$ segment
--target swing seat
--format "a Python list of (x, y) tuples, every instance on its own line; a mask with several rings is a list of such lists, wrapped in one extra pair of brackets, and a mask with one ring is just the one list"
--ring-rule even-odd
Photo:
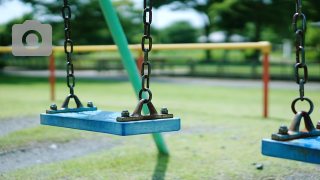
[[(315, 128), (309, 115), (312, 110), (308, 112), (302, 111), (297, 112), (293, 120), (289, 129), (284, 125), (279, 128), (279, 133), (272, 133), (271, 139), (262, 139), (262, 154), (264, 155), (300, 161), (317, 164), (320, 164), (320, 129), (318, 124)], [(305, 127), (302, 131), (299, 130), (300, 126), (301, 119), (304, 119)]]
[(117, 122), (116, 118), (121, 116), (121, 112), (115, 112), (96, 110), (98, 111), (87, 111), (79, 112), (63, 113), (51, 114), (41, 113), (40, 118), (41, 124), (46, 125), (61, 127), (83, 130), (106, 133), (123, 136), (136, 135), (141, 134), (158, 133), (163, 132), (176, 131), (180, 130), (180, 118), (159, 119), (153, 120), (136, 121), (124, 122)]
[(265, 139), (262, 140), (262, 154), (267, 156), (271, 156), (281, 158), (288, 159), (305, 162), (309, 163), (320, 164), (320, 137), (311, 137), (309, 138), (297, 139), (285, 141), (279, 141), (273, 140), (269, 138)]

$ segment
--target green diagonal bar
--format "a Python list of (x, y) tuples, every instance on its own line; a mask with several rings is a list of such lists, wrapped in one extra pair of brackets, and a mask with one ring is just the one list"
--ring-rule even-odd
[[(138, 94), (141, 87), (141, 79), (138, 72), (138, 69), (135, 62), (130, 50), (129, 49), (127, 40), (121, 25), (118, 17), (110, 0), (99, 0), (100, 4), (100, 6), (104, 15), (106, 21), (111, 32), (113, 39), (118, 47), (121, 57), (123, 63), (126, 69), (129, 78), (131, 82), (138, 97)], [(153, 137), (158, 149), (159, 153), (165, 154), (169, 154), (169, 152), (166, 146), (164, 138), (163, 138), (161, 133), (152, 134)], [(144, 113), (147, 114), (149, 113), (147, 108), (144, 107), (143, 110)]]

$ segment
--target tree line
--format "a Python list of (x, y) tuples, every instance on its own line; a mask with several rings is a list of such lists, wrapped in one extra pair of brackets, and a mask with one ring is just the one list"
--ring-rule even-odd
[[(233, 34), (238, 34), (248, 38), (249, 41), (257, 41), (266, 40), (275, 43), (281, 43), (284, 38), (291, 39), (295, 38), (292, 29), (292, 17), (295, 11), (295, 0), (161, 0), (153, 1), (154, 8), (158, 8), (162, 6), (170, 4), (173, 10), (179, 9), (192, 8), (201, 14), (205, 25), (203, 28), (194, 28), (187, 22), (177, 22), (163, 29), (157, 29), (153, 26), (151, 31), (154, 43), (193, 43), (197, 42), (197, 38), (202, 35), (208, 37), (211, 32), (218, 31), (224, 31), (226, 34), (226, 41), (230, 41), (229, 37)], [(97, 0), (69, 0), (72, 12), (71, 27), (72, 35), (75, 45), (87, 45), (114, 44)], [(5, 24), (0, 26), (0, 45), (4, 46), (11, 45), (11, 30), (13, 24), (21, 24), (28, 19), (44, 19), (41, 23), (48, 23), (52, 25), (53, 31), (53, 45), (61, 45), (64, 37), (64, 27), (63, 20), (61, 16), (61, 8), (63, 1), (49, 1), (27, 0), (21, 0), (22, 2), (31, 4), (33, 8), (32, 12), (24, 15), (22, 18), (15, 19)], [(113, 3), (128, 40), (129, 44), (140, 43), (143, 32), (142, 17), (142, 9), (136, 9), (133, 2), (129, 0), (124, 0), (120, 1), (113, 1)], [(320, 0), (303, 1), (303, 6), (302, 11), (307, 16), (308, 23), (313, 22), (320, 21)], [(315, 28), (308, 28), (306, 39), (306, 44), (310, 46), (318, 46), (320, 41), (319, 29)]]

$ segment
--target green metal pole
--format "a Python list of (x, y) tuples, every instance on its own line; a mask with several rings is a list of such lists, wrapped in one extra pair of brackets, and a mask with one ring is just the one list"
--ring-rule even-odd
[[(112, 35), (113, 39), (118, 47), (119, 51), (120, 52), (122, 61), (125, 67), (128, 74), (128, 76), (134, 88), (136, 95), (137, 93), (137, 98), (141, 87), (141, 79), (138, 72), (138, 69), (130, 51), (128, 47), (128, 43), (118, 17), (110, 0), (99, 0), (101, 9), (102, 9), (105, 18)], [(169, 155), (169, 152), (166, 146), (164, 138), (163, 138), (161, 133), (154, 133), (152, 135), (157, 146), (159, 153), (165, 154)], [(147, 108), (144, 107), (143, 110), (145, 114), (149, 113)]]

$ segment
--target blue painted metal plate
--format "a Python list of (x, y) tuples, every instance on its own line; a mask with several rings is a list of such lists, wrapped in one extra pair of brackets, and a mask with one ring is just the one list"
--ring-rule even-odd
[(180, 130), (180, 118), (159, 119), (153, 120), (136, 121), (128, 122), (117, 122), (116, 118), (121, 116), (121, 112), (113, 112), (105, 111), (97, 110), (99, 111), (94, 111), (74, 112), (70, 113), (48, 114), (44, 113), (40, 114), (40, 120), (41, 124), (46, 125), (62, 127), (70, 128), (75, 129), (106, 133), (123, 136), (143, 134), (156, 133), (163, 132), (176, 131)]
[(286, 141), (276, 141), (269, 138), (265, 139), (262, 140), (262, 154), (264, 155), (294, 160), (311, 163), (318, 164), (320, 164), (320, 137), (312, 137), (308, 138), (298, 139)]

